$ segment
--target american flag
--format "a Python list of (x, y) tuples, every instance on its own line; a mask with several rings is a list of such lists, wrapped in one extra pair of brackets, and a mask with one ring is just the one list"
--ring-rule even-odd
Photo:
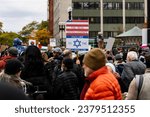
[(67, 22), (66, 25), (66, 36), (79, 36), (88, 37), (89, 35), (89, 21), (87, 20), (72, 20), (71, 22)]
[(74, 50), (83, 51), (88, 51), (89, 47), (89, 21), (87, 20), (74, 20), (70, 21), (67, 21), (66, 24), (66, 48), (70, 49), (74, 51)]

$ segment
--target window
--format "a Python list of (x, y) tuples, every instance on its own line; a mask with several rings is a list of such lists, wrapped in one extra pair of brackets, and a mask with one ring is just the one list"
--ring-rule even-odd
[(126, 17), (126, 23), (130, 23), (129, 24), (131, 23), (136, 24), (140, 24), (144, 23), (144, 17)]
[(84, 2), (83, 5), (83, 9), (89, 9), (89, 3), (88, 2)]
[(119, 10), (123, 8), (122, 3), (120, 2), (116, 3), (112, 3), (114, 4), (113, 9)]
[(122, 19), (122, 17), (104, 17), (104, 24), (118, 24), (123, 22)]
[(89, 20), (90, 23), (100, 23), (100, 17), (90, 17)]
[(74, 2), (73, 4), (73, 8), (76, 9), (99, 9), (100, 7), (100, 3), (98, 2)]
[(90, 2), (88, 3), (89, 5), (89, 9), (99, 9), (99, 2)]
[(108, 9), (108, 3), (103, 3), (103, 9)]
[(83, 3), (78, 2), (74, 2), (73, 4), (73, 8), (76, 9), (83, 9)]
[(88, 20), (90, 18), (86, 17), (73, 17), (74, 20)]
[(125, 8), (128, 10), (143, 10), (144, 8), (144, 3), (142, 2), (128, 2), (125, 4)]
[(108, 3), (108, 9), (112, 9), (112, 3)]
[(114, 37), (115, 32), (109, 31), (104, 31), (104, 36), (105, 38)]
[(103, 4), (103, 8), (106, 10), (117, 10), (122, 9), (122, 2), (112, 2), (114, 3), (108, 2), (104, 2)]
[(92, 38), (96, 38), (98, 34), (98, 31), (90, 31), (89, 33), (89, 37)]

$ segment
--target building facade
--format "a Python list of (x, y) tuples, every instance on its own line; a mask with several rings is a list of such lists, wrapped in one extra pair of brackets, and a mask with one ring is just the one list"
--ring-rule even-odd
[(65, 37), (65, 23), (68, 19), (68, 13), (67, 11), (68, 7), (72, 6), (72, 0), (54, 0), (53, 4), (54, 12), (54, 26), (53, 31), (54, 31), (53, 35), (55, 39), (56, 38), (57, 39), (57, 43), (60, 43)]
[[(123, 12), (123, 0), (72, 0), (73, 14), (73, 19), (88, 19), (90, 24), (90, 28), (89, 37), (91, 38), (95, 38), (98, 34), (98, 32), (101, 32), (101, 17), (103, 17), (103, 34), (104, 38), (113, 37), (114, 37), (119, 34), (132, 28), (136, 25), (141, 28), (143, 27), (144, 21), (144, 0), (124, 0), (125, 2), (125, 12)], [(101, 14), (101, 1), (103, 1), (103, 14)], [(123, 27), (123, 23), (125, 20), (125, 27)]]
[[(49, 0), (51, 5), (49, 5), (50, 9), (49, 13), (50, 25), (49, 24), (50, 29), (53, 33), (53, 37), (60, 41), (61, 38), (65, 38), (65, 31), (60, 31), (60, 22), (62, 26), (68, 19), (68, 15), (67, 8), (71, 6), (72, 6), (73, 11), (72, 12), (72, 17), (75, 21), (76, 19), (85, 20), (89, 20), (90, 27), (89, 28), (89, 36), (92, 40), (98, 36), (98, 33), (102, 31), (103, 37), (106, 38), (110, 37), (114, 37), (119, 34), (132, 28), (136, 25), (140, 28), (142, 28), (144, 23), (145, 18), (144, 17), (144, 0)], [(103, 4), (100, 3), (103, 1)], [(125, 2), (123, 5), (123, 1)]]

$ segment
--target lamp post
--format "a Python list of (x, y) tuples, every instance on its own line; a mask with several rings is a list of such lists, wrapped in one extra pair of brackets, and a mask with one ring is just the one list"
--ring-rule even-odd
[(68, 13), (68, 19), (71, 20), (72, 20), (72, 7), (70, 7), (72, 6), (68, 7), (67, 11)]
[(59, 32), (61, 32), (61, 36), (60, 45), (63, 46), (64, 46), (64, 42), (63, 38), (64, 38), (63, 32), (65, 31), (65, 22), (59, 22)]

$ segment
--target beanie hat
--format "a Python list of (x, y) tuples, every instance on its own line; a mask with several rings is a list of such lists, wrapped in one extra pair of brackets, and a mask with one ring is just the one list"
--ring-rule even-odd
[(5, 67), (4, 72), (9, 75), (14, 75), (23, 69), (23, 64), (17, 59), (11, 59), (7, 61)]
[(13, 47), (11, 47), (8, 49), (8, 53), (13, 56), (17, 56), (18, 55), (18, 51), (17, 48)]
[(97, 70), (102, 67), (105, 66), (106, 61), (106, 57), (103, 51), (99, 48), (95, 48), (91, 50), (85, 55), (85, 56), (83, 60), (83, 63), (87, 66), (93, 70)]

